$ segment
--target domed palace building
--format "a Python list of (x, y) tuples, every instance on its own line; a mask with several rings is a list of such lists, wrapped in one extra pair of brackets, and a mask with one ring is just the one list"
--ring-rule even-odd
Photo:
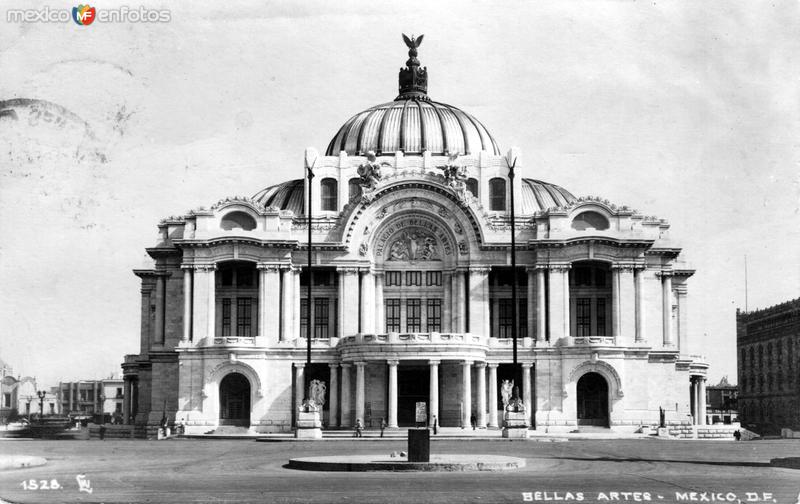
[[(558, 431), (593, 425), (627, 432), (659, 421), (661, 407), (668, 423), (703, 423), (705, 361), (692, 355), (687, 317), (688, 280), (694, 272), (678, 259), (682, 250), (669, 238), (669, 223), (595, 197), (577, 197), (557, 184), (513, 176), (525, 170), (519, 150), (503, 152), (484, 124), (463, 110), (434, 100), (427, 94), (427, 71), (416, 58), (420, 39), (406, 39), (410, 57), (399, 73), (399, 94), (393, 101), (370, 107), (345, 121), (322, 154), (309, 147), (297, 172), (305, 177), (272, 185), (247, 198), (233, 197), (161, 222), (156, 245), (147, 249), (155, 266), (133, 272), (141, 279), (141, 352), (124, 357), (125, 417), (142, 431), (163, 421), (184, 423), (187, 433), (207, 433), (227, 424), (263, 433), (291, 431), (312, 379), (326, 428), (379, 425), (384, 418), (390, 428), (416, 425), (419, 403), (425, 403), (424, 414), (442, 426), (470, 426), (473, 417), (480, 429), (501, 427), (505, 382), (513, 380), (527, 409), (531, 428)], [(307, 268), (310, 236), (313, 268)], [(309, 363), (307, 338), (311, 334)]]

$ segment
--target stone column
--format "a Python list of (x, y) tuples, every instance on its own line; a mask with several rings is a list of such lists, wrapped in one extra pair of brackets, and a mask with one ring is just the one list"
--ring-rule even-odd
[(477, 384), (476, 382), (478, 403), (477, 407), (478, 411), (477, 418), (478, 428), (485, 428), (487, 425), (486, 396), (486, 373), (485, 375), (486, 366), (486, 362), (476, 362), (477, 374)]
[(375, 323), (374, 319), (375, 313), (375, 284), (373, 276), (368, 269), (361, 274), (361, 307), (360, 314), (361, 318), (360, 322), (360, 332), (367, 334), (375, 334)]
[(697, 425), (699, 421), (698, 410), (699, 410), (698, 381), (698, 377), (690, 377), (691, 389), (691, 413), (694, 425)]
[(699, 410), (699, 425), (706, 425), (706, 377), (700, 377), (698, 381)]
[(397, 369), (399, 362), (396, 360), (387, 360), (388, 368), (388, 428), (397, 428), (398, 394)]
[(385, 329), (384, 296), (383, 298), (384, 280), (385, 276), (383, 271), (379, 272), (375, 272), (375, 299), (374, 303), (375, 313), (375, 333), (384, 333)]
[(536, 301), (537, 321), (536, 338), (538, 343), (545, 343), (547, 334), (546, 315), (547, 306), (546, 299), (546, 285), (545, 280), (546, 268), (542, 266), (537, 266), (537, 271), (536, 275), (537, 279), (537, 296)]
[(471, 371), (472, 361), (464, 361), (462, 364), (462, 393), (463, 399), (462, 422), (463, 428), (471, 427), (470, 420), (472, 412), (471, 399)]
[[(301, 268), (297, 267), (293, 267), (293, 275), (292, 277), (294, 281), (293, 292), (293, 312), (292, 317), (293, 339), (297, 339), (300, 338), (300, 330), (301, 326), (300, 319), (301, 313), (300, 306), (301, 294), (300, 280)], [(308, 308), (313, 311), (313, 305)], [(304, 333), (303, 338), (307, 337)], [(312, 338), (314, 337), (312, 331)]]
[(131, 409), (130, 405), (131, 395), (131, 381), (127, 376), (124, 380), (124, 386), (123, 409), (123, 414), (124, 424), (130, 424)]
[(193, 265), (182, 265), (184, 289), (183, 334), (182, 332), (181, 343), (186, 343), (192, 340), (192, 303), (193, 295), (192, 291), (193, 283)]
[(560, 338), (570, 337), (569, 293), (568, 276), (569, 265), (550, 265), (549, 270), (549, 279), (550, 293), (548, 306), (550, 327), (549, 331), (551, 345)]
[(672, 303), (671, 299), (672, 293), (672, 272), (662, 272), (661, 276), (662, 282), (662, 291), (663, 343), (665, 347), (673, 346), (672, 331)]
[(305, 373), (304, 371), (305, 363), (294, 363), (295, 371), (295, 412), (297, 412), (299, 407), (301, 406), (305, 397)]
[(281, 341), (288, 341), (296, 339), (297, 335), (295, 334), (293, 325), (294, 319), (294, 299), (296, 295), (299, 299), (299, 293), (295, 294), (294, 289), (295, 284), (294, 279), (295, 272), (290, 264), (281, 268), (281, 291), (280, 298), (282, 303), (281, 322)]
[(636, 324), (636, 317), (634, 271), (632, 265), (624, 265), (618, 269), (620, 294), (619, 298), (620, 304), (620, 333), (616, 344), (630, 345), (635, 340)]
[(536, 269), (531, 267), (526, 267), (527, 279), (527, 311), (526, 309), (527, 317), (527, 337), (532, 338), (536, 338), (536, 289), (537, 285), (536, 280)]
[(330, 371), (329, 394), (329, 426), (335, 428), (339, 426), (339, 406), (338, 383), (338, 364), (334, 363), (330, 363), (329, 366)]
[(638, 268), (634, 271), (635, 299), (635, 308), (636, 314), (635, 327), (635, 341), (638, 343), (645, 341), (645, 324), (644, 301), (642, 282), (642, 277), (644, 273), (644, 267)]
[(214, 282), (215, 282), (214, 276), (215, 265), (201, 265), (195, 267), (193, 278), (193, 314), (192, 318), (193, 322), (193, 339), (198, 340), (205, 338), (212, 338), (211, 343), (215, 332), (215, 314), (216, 306)]
[(208, 338), (212, 342), (217, 334), (217, 285), (216, 274), (217, 268), (214, 264), (208, 271)]
[(355, 413), (356, 419), (361, 419), (363, 426), (365, 421), (364, 417), (365, 397), (365, 370), (366, 362), (356, 362), (356, 396)]
[(438, 372), (440, 361), (436, 360), (429, 360), (429, 401), (430, 405), (429, 410), (429, 424), (433, 426), (434, 417), (437, 417), (437, 422), (439, 418), (439, 395)]
[(465, 333), (467, 329), (466, 310), (466, 303), (465, 272), (458, 269), (454, 275), (455, 280), (454, 285), (455, 292), (452, 297), (455, 304), (454, 311), (455, 319), (454, 326), (457, 333)]
[(453, 315), (452, 286), (452, 274), (448, 270), (442, 273), (443, 296), (442, 311), (442, 332), (447, 333), (453, 332), (453, 328), (452, 319)]
[(165, 341), (165, 289), (166, 277), (162, 271), (161, 274), (157, 274), (156, 279), (156, 292), (155, 301), (156, 307), (155, 316), (154, 339), (154, 343), (163, 345)]
[(522, 368), (523, 374), (522, 378), (523, 386), (523, 397), (522, 399), (525, 406), (526, 416), (527, 426), (532, 427), (533, 396), (532, 392), (533, 386), (531, 379), (531, 371), (532, 363), (528, 362), (522, 362)]
[(358, 330), (359, 313), (356, 295), (359, 289), (358, 274), (358, 269), (351, 267), (342, 267), (337, 269), (339, 276), (339, 284), (340, 302), (338, 303), (339, 309), (339, 337), (350, 336), (357, 334)]
[(499, 427), (498, 420), (498, 413), (497, 404), (498, 400), (497, 395), (497, 373), (498, 363), (488, 363), (489, 373), (489, 427), (495, 428)]
[(678, 311), (678, 320), (677, 329), (678, 337), (677, 339), (680, 352), (683, 355), (689, 355), (688, 334), (688, 320), (687, 297), (688, 290), (685, 284), (675, 285), (675, 290), (677, 299)]
[(279, 340), (280, 310), (280, 295), (276, 295), (280, 290), (280, 273), (277, 265), (273, 264), (259, 264), (259, 296), (258, 305), (259, 309), (258, 320), (258, 335), (266, 339), (267, 344), (272, 345), (277, 344)]
[(612, 289), (612, 307), (611, 311), (612, 321), (612, 336), (616, 338), (620, 338), (620, 281), (619, 266), (615, 265), (611, 267), (612, 279), (611, 285)]
[(352, 427), (353, 425), (351, 414), (351, 370), (352, 364), (348, 363), (342, 363), (341, 380), (341, 427)]
[(469, 276), (469, 332), (481, 336), (489, 336), (489, 326), (487, 318), (489, 302), (487, 288), (489, 272), (490, 269), (486, 267), (470, 267), (468, 274)]

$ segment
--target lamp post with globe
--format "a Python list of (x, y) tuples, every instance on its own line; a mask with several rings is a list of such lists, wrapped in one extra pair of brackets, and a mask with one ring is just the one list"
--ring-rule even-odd
[(40, 413), (39, 422), (42, 423), (43, 419), (43, 402), (46, 395), (46, 391), (40, 390), (41, 391), (37, 391), (37, 396), (39, 397), (40, 407)]

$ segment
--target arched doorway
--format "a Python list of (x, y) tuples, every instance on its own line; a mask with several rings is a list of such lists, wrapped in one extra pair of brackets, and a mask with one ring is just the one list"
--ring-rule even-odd
[(598, 373), (594, 372), (589, 372), (580, 377), (577, 383), (577, 415), (578, 425), (587, 425), (609, 427), (608, 397), (608, 384), (604, 377)]
[(220, 400), (220, 425), (232, 425), (249, 427), (250, 423), (250, 398), (251, 390), (249, 381), (244, 375), (237, 373), (230, 373), (223, 378), (220, 384), (219, 394)]

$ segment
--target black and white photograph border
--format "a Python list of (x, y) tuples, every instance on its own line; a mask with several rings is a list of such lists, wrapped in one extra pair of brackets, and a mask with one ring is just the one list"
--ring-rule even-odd
[(714, 502), (795, 504), (800, 498), (800, 72), (800, 3), (604, 1), (278, 2), (75, 4), (39, 0), (0, 4), (0, 502)]

